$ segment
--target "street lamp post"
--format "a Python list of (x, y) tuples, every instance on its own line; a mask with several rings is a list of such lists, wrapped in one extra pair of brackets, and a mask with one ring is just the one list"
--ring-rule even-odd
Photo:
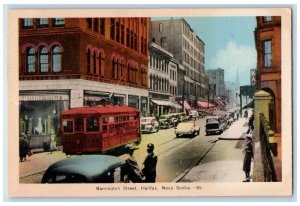
[(183, 79), (182, 90), (182, 112), (184, 112), (184, 102), (185, 88), (185, 82)]

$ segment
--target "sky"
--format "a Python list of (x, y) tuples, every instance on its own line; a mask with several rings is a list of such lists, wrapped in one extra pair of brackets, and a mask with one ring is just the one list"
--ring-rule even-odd
[[(205, 44), (205, 69), (215, 69), (219, 67), (224, 69), (225, 81), (230, 81), (235, 82), (237, 70), (239, 74), (239, 79), (240, 85), (250, 85), (250, 69), (256, 68), (256, 53), (254, 36), (254, 32), (256, 25), (256, 16), (251, 17), (183, 17), (189, 24), (194, 31)], [(166, 19), (170, 19), (168, 18), (152, 18), (153, 20)]]

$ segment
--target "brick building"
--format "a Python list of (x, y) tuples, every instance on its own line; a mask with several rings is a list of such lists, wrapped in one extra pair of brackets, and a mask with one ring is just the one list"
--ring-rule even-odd
[(255, 40), (257, 52), (257, 89), (266, 91), (271, 95), (272, 99), (270, 105), (270, 124), (271, 128), (275, 131), (276, 135), (281, 135), (281, 17), (272, 16), (257, 17), (257, 26), (255, 32)]
[(27, 18), (19, 20), (19, 45), (20, 115), (20, 132), (28, 131), (32, 133), (47, 134), (53, 129), (56, 133), (59, 129), (59, 116), (61, 111), (71, 108), (87, 105), (95, 105), (100, 104), (101, 100), (113, 93), (112, 99), (114, 104), (127, 105), (140, 109), (143, 113), (147, 113), (148, 103), (148, 84), (147, 80), (148, 54), (149, 18)]
[(185, 74), (185, 82), (184, 86), (186, 91), (185, 95), (185, 99), (189, 101), (192, 106), (196, 107), (198, 100), (205, 100), (208, 90), (208, 78), (204, 71), (204, 65), (205, 61), (204, 54), (205, 50), (204, 49), (205, 45), (203, 41), (199, 38), (190, 26), (184, 19), (180, 18), (180, 19), (161, 20), (155, 21), (151, 21), (150, 32), (150, 41), (155, 42), (163, 48), (173, 54), (174, 58), (180, 62), (184, 66)]

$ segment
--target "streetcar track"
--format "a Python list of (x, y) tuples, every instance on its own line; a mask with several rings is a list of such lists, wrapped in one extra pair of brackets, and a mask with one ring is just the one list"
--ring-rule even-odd
[[(214, 144), (206, 151), (204, 155), (203, 154), (199, 160), (197, 159), (199, 158), (195, 158), (189, 166), (190, 167), (186, 167), (189, 168), (182, 173), (183, 174), (180, 178), (176, 179), (175, 183), (176, 182), (178, 182), (184, 178), (190, 171), (192, 169), (196, 166), (200, 164), (201, 162), (206, 156), (213, 148), (219, 140), (213, 140), (215, 141), (210, 141), (210, 143)], [(195, 162), (196, 160), (196, 164)]]
[[(189, 141), (192, 141), (192, 139), (188, 139), (184, 141), (179, 143), (180, 144), (177, 144), (174, 146), (170, 148), (169, 149), (162, 152), (157, 155), (158, 156), (167, 152), (169, 152), (169, 150), (173, 149)], [(171, 142), (171, 141), (177, 139), (175, 138), (173, 139), (172, 139), (163, 143), (159, 145), (158, 146), (158, 147), (166, 143)]]

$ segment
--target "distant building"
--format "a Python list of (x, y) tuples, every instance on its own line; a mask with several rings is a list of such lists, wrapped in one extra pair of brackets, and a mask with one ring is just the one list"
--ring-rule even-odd
[(104, 98), (111, 96), (114, 104), (127, 105), (140, 109), (145, 114), (148, 108), (148, 42), (150, 18), (25, 18), (19, 20), (19, 60), (20, 132), (27, 131), (34, 133), (37, 126), (42, 134), (49, 134), (52, 128), (58, 133), (60, 125), (60, 113), (70, 108), (91, 105), (99, 105)]
[[(206, 95), (208, 90), (208, 81), (204, 71), (205, 57), (204, 59), (205, 46), (204, 42), (199, 38), (190, 26), (183, 18), (179, 19), (161, 20), (151, 22), (150, 33), (150, 40), (158, 44), (163, 48), (173, 54), (174, 59), (178, 60), (180, 64), (184, 65), (184, 70), (185, 82), (184, 87), (186, 91), (185, 94), (185, 99), (195, 108), (198, 100), (202, 100), (206, 99)], [(182, 99), (178, 99), (179, 102)]]
[(225, 99), (230, 105), (235, 106), (236, 102), (237, 104), (236, 90), (236, 86), (235, 82), (227, 81), (223, 82), (225, 83)]
[(257, 26), (255, 32), (255, 40), (257, 52), (257, 89), (266, 91), (271, 95), (272, 99), (270, 103), (270, 124), (271, 128), (275, 130), (278, 135), (281, 134), (281, 17), (279, 16), (261, 16), (257, 18)]
[(213, 69), (205, 70), (209, 78), (210, 92), (211, 97), (212, 99), (218, 97), (224, 100), (225, 100), (225, 93), (226, 87), (225, 89), (224, 74), (224, 69), (218, 68), (217, 69)]

